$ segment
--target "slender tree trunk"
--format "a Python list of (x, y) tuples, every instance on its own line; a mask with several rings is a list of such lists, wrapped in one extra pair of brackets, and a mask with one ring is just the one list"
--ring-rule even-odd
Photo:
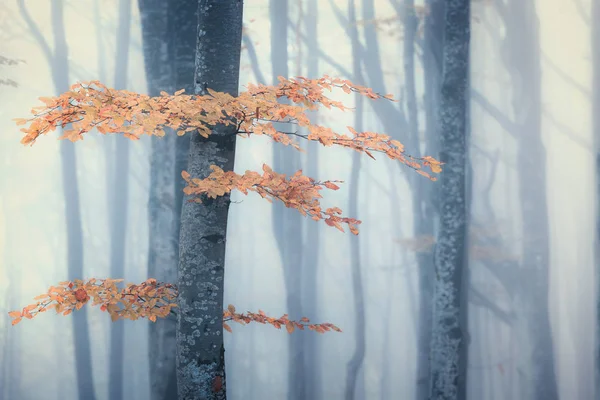
[[(280, 254), (284, 276), (287, 310), (291, 319), (300, 318), (303, 313), (301, 300), (302, 286), (302, 271), (303, 257), (302, 246), (297, 245), (303, 241), (303, 217), (298, 213), (290, 214), (282, 203), (274, 203), (273, 208), (273, 227)], [(270, 0), (271, 32), (271, 58), (273, 81), (274, 85), (278, 83), (278, 76), (288, 76), (288, 29), (289, 7), (288, 0)], [(306, 398), (306, 384), (304, 372), (304, 350), (302, 335), (289, 335), (288, 375), (288, 400), (302, 400)], [(290, 175), (302, 167), (299, 153), (294, 149), (288, 147), (276, 146), (273, 149), (273, 170)], [(288, 126), (280, 129), (289, 129)]]
[[(439, 150), (439, 125), (436, 114), (439, 110), (439, 100), (444, 19), (444, 3), (440, 0), (428, 0), (429, 12), (425, 20), (423, 54), (423, 62), (425, 73), (425, 145), (424, 154), (438, 155)], [(415, 396), (417, 400), (428, 399), (430, 370), (429, 356), (431, 340), (434, 269), (433, 252), (417, 252), (419, 291), (419, 307), (417, 319), (417, 379)], [(415, 83), (414, 48), (418, 26), (418, 20), (414, 11), (414, 0), (407, 0), (405, 10), (404, 56), (407, 98), (407, 117), (409, 128), (411, 151), (418, 152), (420, 147), (417, 104)], [(437, 216), (437, 208), (435, 204), (438, 186), (413, 175), (411, 185), (413, 192), (414, 237), (421, 238), (435, 236), (434, 221)]]
[(440, 159), (446, 165), (440, 177), (440, 227), (435, 250), (435, 265), (436, 279), (434, 285), (432, 342), (431, 347), (431, 385), (430, 400), (457, 400), (466, 398), (466, 373), (468, 340), (463, 285), (467, 259), (467, 182), (466, 178), (467, 166), (467, 106), (470, 30), (470, 0), (447, 0), (445, 12), (445, 35), (443, 53), (443, 71), (440, 109), (439, 113), (441, 130), (440, 141)]
[[(115, 144), (115, 155), (106, 161), (114, 175), (112, 182), (114, 186), (107, 189), (112, 192), (110, 223), (111, 221), (110, 238), (111, 253), (110, 264), (110, 276), (117, 278), (123, 278), (125, 274), (126, 240), (129, 175), (129, 140), (118, 140)], [(114, 85), (117, 90), (126, 89), (129, 51), (131, 16), (131, 0), (119, 0), (119, 12), (117, 32), (117, 46), (116, 51)], [(123, 400), (123, 389), (124, 321), (117, 321), (111, 324), (110, 341), (109, 394), (110, 400)]]
[[(364, 379), (360, 383), (358, 377), (363, 364), (366, 350), (365, 327), (364, 292), (363, 287), (361, 265), (360, 243), (357, 236), (350, 236), (352, 281), (355, 321), (354, 327), (355, 335), (355, 347), (352, 356), (347, 365), (346, 385), (344, 398), (348, 400), (363, 398), (359, 394), (359, 389), (364, 392)], [(364, 82), (361, 71), (361, 55), (357, 24), (355, 0), (348, 0), (348, 13), (349, 31), (353, 58), (352, 69), (355, 82)], [(358, 189), (360, 174), (360, 153), (353, 154), (350, 182), (350, 192), (349, 213), (357, 216), (358, 208)], [(355, 128), (358, 132), (362, 131), (363, 115), (362, 116), (363, 97), (356, 95)]]
[[(67, 236), (67, 252), (68, 277), (70, 280), (83, 278), (83, 252), (81, 215), (78, 189), (76, 155), (73, 143), (63, 139), (60, 143), (61, 165)], [(51, 67), (55, 89), (57, 95), (69, 90), (69, 72), (68, 49), (64, 30), (63, 1), (59, 0), (51, 1), (51, 15), (54, 43), (52, 51), (29, 15), (23, 0), (19, 0), (19, 6), (21, 13), (32, 33), (42, 48)], [(87, 321), (87, 312), (84, 307), (72, 316), (73, 325), (75, 364), (79, 400), (95, 400), (91, 362), (91, 345), (89, 337), (89, 329)]]
[[(203, 203), (185, 202), (182, 209), (180, 242), (180, 259), (178, 271), (177, 366), (178, 400), (220, 400), (226, 398), (226, 384), (222, 321), (225, 249), (228, 211), (231, 197), (226, 195), (215, 199), (203, 198)], [(195, 94), (205, 95), (208, 88), (237, 96), (238, 91), (242, 27), (243, 2), (239, 0), (198, 0), (198, 21), (199, 27), (196, 51)], [(216, 125), (208, 138), (203, 138), (196, 132), (191, 135), (190, 151), (187, 171), (193, 176), (201, 178), (209, 175), (211, 165), (216, 165), (226, 171), (233, 171), (235, 151), (235, 126)]]
[[(311, 220), (306, 219), (306, 241), (304, 247), (304, 264), (302, 268), (303, 277), (302, 284), (303, 314), (313, 319), (319, 319), (318, 310), (319, 298), (317, 273), (318, 275), (320, 252), (320, 233), (321, 225)], [(305, 378), (305, 396), (310, 399), (317, 400), (323, 395), (321, 377), (322, 371), (320, 359), (320, 338), (310, 332), (299, 332), (303, 341), (305, 358), (304, 362)], [(307, 44), (307, 77), (316, 78), (319, 72), (318, 63), (318, 53), (319, 49), (317, 23), (318, 19), (318, 0), (308, 0), (305, 21)], [(319, 173), (319, 143), (308, 143), (307, 147), (306, 172), (308, 176), (317, 177)], [(313, 114), (310, 117), (313, 124), (318, 123), (317, 116)]]
[(541, 400), (553, 400), (558, 398), (552, 334), (548, 307), (549, 263), (548, 212), (546, 198), (546, 154), (541, 135), (541, 84), (539, 24), (533, 0), (510, 0), (505, 3), (496, 2), (497, 9), (504, 23), (506, 33), (501, 50), (503, 61), (511, 76), (513, 83), (512, 101), (514, 120), (514, 134), (518, 141), (519, 190), (521, 201), (521, 217), (523, 233), (522, 265), (515, 303), (520, 310), (516, 316), (515, 326), (522, 336), (519, 341), (523, 356), (520, 369), (523, 378), (522, 385), (527, 388), (520, 396)]

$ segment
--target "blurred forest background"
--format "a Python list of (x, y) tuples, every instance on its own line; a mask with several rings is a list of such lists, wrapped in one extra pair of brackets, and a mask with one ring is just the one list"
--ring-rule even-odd
[[(600, 132), (597, 86), (600, 57), (591, 40), (600, 20), (593, 16), (592, 0), (472, 0), (470, 139), (470, 188), (468, 400), (541, 399), (536, 388), (544, 384), (561, 399), (594, 399), (596, 306), (596, 137)], [(116, 88), (149, 94), (147, 66), (143, 39), (154, 27), (150, 0), (3, 0), (0, 4), (0, 202), (0, 400), (75, 399), (86, 389), (99, 400), (150, 400), (152, 383), (169, 386), (169, 370), (158, 376), (149, 368), (157, 362), (148, 320), (110, 322), (109, 315), (89, 306), (71, 316), (42, 315), (12, 328), (6, 312), (20, 308), (58, 282), (74, 278), (111, 277), (139, 283), (149, 277), (149, 258), (160, 256), (151, 244), (148, 201), (157, 170), (151, 169), (152, 146), (175, 146), (188, 138), (164, 140), (145, 138), (137, 142), (93, 134), (75, 145), (47, 136), (31, 148), (20, 145), (20, 133), (11, 118), (27, 117), (40, 96), (57, 95), (79, 80), (97, 80)], [(432, 248), (436, 225), (436, 184), (381, 156), (375, 161), (347, 150), (304, 145), (306, 153), (277, 149), (265, 138), (238, 139), (236, 171), (259, 170), (264, 162), (285, 173), (301, 168), (313, 178), (345, 180), (340, 191), (325, 194), (325, 205), (342, 207), (348, 216), (363, 220), (359, 237), (350, 236), (254, 196), (234, 195), (229, 220), (225, 300), (239, 309), (332, 322), (343, 329), (344, 333), (297, 332), (291, 335), (264, 325), (233, 326), (233, 334), (225, 333), (229, 398), (234, 399), (423, 399), (423, 377), (431, 300)], [(353, 95), (336, 98), (357, 109), (351, 113), (318, 112), (313, 117), (339, 131), (350, 125), (358, 130), (388, 133), (404, 143), (408, 153), (436, 156), (436, 89), (440, 77), (438, 0), (246, 0), (241, 82), (272, 83), (277, 76), (341, 77), (399, 98), (400, 103), (357, 101)], [(170, 93), (181, 88), (193, 91), (193, 55), (175, 34), (169, 56), (179, 59), (166, 84)], [(167, 11), (193, 22), (194, 2), (183, 0)], [(112, 395), (115, 383), (123, 388), (119, 398)], [(167, 30), (185, 29), (184, 23), (165, 26)], [(292, 387), (303, 386), (303, 398)]]

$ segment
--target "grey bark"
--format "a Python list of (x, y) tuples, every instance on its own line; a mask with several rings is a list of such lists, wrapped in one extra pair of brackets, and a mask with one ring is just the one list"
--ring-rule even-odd
[[(150, 189), (148, 206), (149, 234), (148, 276), (164, 282), (175, 282), (177, 278), (178, 250), (178, 233), (175, 223), (175, 182), (173, 178), (175, 169), (175, 147), (177, 138), (172, 133), (162, 138), (151, 137), (150, 180)], [(168, 22), (169, 3), (161, 0), (139, 0), (139, 5), (142, 27), (143, 50), (148, 91), (150, 96), (158, 96), (161, 91), (174, 92), (173, 81), (172, 60), (170, 52)], [(150, 392), (151, 400), (166, 400), (177, 396), (176, 385), (170, 384), (175, 371), (175, 322), (169, 319), (159, 319), (156, 323), (149, 326), (149, 358)]]
[[(290, 213), (282, 203), (273, 203), (273, 228), (279, 251), (283, 269), (287, 311), (291, 319), (299, 319), (303, 313), (301, 300), (302, 286), (302, 274), (303, 254), (301, 245), (303, 238), (303, 217), (298, 213)], [(271, 60), (273, 80), (273, 84), (278, 84), (277, 76), (288, 77), (288, 29), (289, 7), (288, 0), (270, 0), (269, 6), (271, 25)], [(301, 400), (306, 398), (306, 384), (304, 372), (304, 350), (302, 335), (292, 335), (288, 336), (289, 346), (288, 371), (288, 400)], [(301, 167), (300, 155), (296, 150), (289, 147), (273, 146), (273, 169), (279, 173), (292, 174)], [(283, 125), (279, 129), (290, 129), (290, 127)]]
[[(180, 239), (180, 258), (178, 270), (177, 367), (178, 400), (220, 400), (226, 398), (225, 360), (222, 329), (224, 268), (228, 209), (230, 202), (230, 195), (214, 199), (203, 198), (203, 203), (185, 202), (182, 207)], [(238, 92), (242, 26), (243, 2), (239, 0), (198, 0), (198, 33), (195, 64), (195, 94), (207, 94), (207, 88), (236, 96)], [(233, 171), (235, 151), (235, 126), (216, 125), (208, 139), (196, 133), (191, 134), (190, 150), (187, 170), (193, 176), (202, 178), (210, 175), (210, 165), (216, 165), (226, 171)]]
[[(172, 92), (182, 88), (186, 89), (186, 93), (193, 93), (194, 56), (197, 30), (197, 0), (184, 0), (176, 2), (167, 2), (159, 0), (138, 0), (142, 24), (142, 33), (148, 91), (151, 96), (158, 96), (161, 91)], [(150, 165), (149, 225), (149, 245), (148, 276), (163, 282), (176, 282), (179, 251), (179, 228), (183, 196), (181, 172), (185, 167), (180, 161), (186, 162), (190, 144), (188, 138), (177, 138), (173, 132), (169, 132), (164, 138), (153, 137)], [(151, 400), (166, 400), (176, 398), (177, 394), (175, 359), (175, 338), (176, 320), (169, 319), (160, 319), (149, 327)]]
[[(107, 174), (113, 173), (112, 187), (108, 187), (108, 193), (112, 192), (112, 201), (108, 204), (111, 210), (110, 219), (110, 276), (115, 279), (123, 278), (125, 274), (126, 241), (129, 174), (129, 140), (118, 140), (115, 144), (115, 155), (107, 160), (108, 169)], [(115, 62), (114, 88), (118, 90), (125, 89), (127, 82), (131, 17), (131, 0), (119, 0), (119, 8), (117, 32), (117, 44)], [(110, 336), (109, 367), (109, 399), (114, 400), (121, 400), (123, 396), (124, 321), (120, 320), (111, 324)]]
[[(67, 241), (67, 262), (68, 276), (70, 280), (83, 278), (83, 252), (81, 214), (78, 188), (76, 156), (74, 143), (63, 139), (60, 143), (61, 165), (61, 172), (65, 210)], [(19, 0), (18, 4), (20, 13), (34, 37), (40, 46), (51, 68), (56, 96), (69, 90), (69, 72), (68, 49), (64, 29), (63, 0), (52, 1), (51, 6), (52, 31), (54, 41), (52, 50), (43, 37), (39, 29), (27, 11), (24, 0)], [(85, 307), (72, 315), (74, 342), (75, 366), (77, 381), (78, 395), (80, 400), (95, 400), (95, 395), (93, 381), (91, 361), (91, 348), (86, 308)]]
[(467, 106), (470, 30), (470, 0), (449, 0), (446, 2), (443, 56), (443, 69), (439, 115), (440, 121), (440, 159), (446, 164), (439, 181), (440, 207), (440, 227), (436, 242), (435, 257), (435, 266), (436, 278), (434, 285), (432, 342), (431, 343), (431, 385), (430, 400), (457, 400), (466, 398), (466, 374), (468, 338), (465, 315), (466, 311), (463, 284), (467, 282), (465, 277), (467, 258), (467, 141), (468, 117)]
[(549, 266), (548, 212), (546, 198), (546, 154), (541, 135), (541, 82), (539, 24), (534, 1), (509, 0), (505, 2), (496, 2), (497, 10), (504, 23), (506, 35), (500, 48), (502, 59), (513, 81), (512, 104), (514, 119), (514, 134), (518, 142), (517, 164), (519, 172), (519, 190), (521, 201), (522, 241), (522, 262), (514, 301), (520, 311), (516, 315), (515, 327), (520, 335), (519, 342), (523, 346), (520, 370), (523, 397), (548, 400), (558, 399), (552, 333), (550, 325), (548, 304)]
[[(348, 400), (362, 398), (364, 391), (364, 377), (361, 382), (358, 378), (360, 370), (363, 365), (366, 351), (364, 298), (363, 279), (361, 265), (360, 243), (357, 236), (350, 235), (351, 266), (353, 297), (355, 342), (355, 347), (351, 358), (348, 362), (346, 367), (347, 371), (344, 398)], [(358, 35), (355, 0), (348, 0), (348, 14), (349, 30), (352, 52), (352, 70), (354, 82), (364, 82), (361, 71), (361, 58), (360, 44)], [(360, 173), (360, 153), (353, 153), (350, 183), (349, 215), (358, 215), (358, 192)], [(355, 129), (360, 133), (363, 128), (363, 97), (356, 94)]]

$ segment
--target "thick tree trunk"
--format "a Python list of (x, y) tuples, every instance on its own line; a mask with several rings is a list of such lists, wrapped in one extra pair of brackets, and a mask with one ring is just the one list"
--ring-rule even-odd
[(551, 400), (558, 399), (553, 343), (548, 304), (549, 276), (549, 258), (548, 213), (546, 198), (546, 154), (541, 135), (541, 85), (539, 23), (533, 0), (511, 0), (505, 3), (496, 2), (497, 9), (504, 23), (506, 35), (501, 48), (502, 59), (513, 81), (512, 101), (514, 120), (514, 135), (518, 141), (519, 192), (521, 200), (522, 242), (522, 264), (520, 269), (519, 284), (515, 294), (515, 305), (520, 310), (516, 315), (515, 327), (520, 335), (519, 341), (521, 358), (518, 367), (522, 378), (523, 398)]
[(466, 178), (467, 164), (467, 106), (470, 30), (470, 0), (449, 0), (446, 2), (443, 59), (443, 71), (440, 109), (439, 113), (441, 130), (440, 141), (440, 157), (445, 166), (440, 178), (440, 227), (435, 250), (435, 265), (436, 279), (434, 285), (433, 314), (433, 324), (431, 348), (431, 385), (430, 400), (457, 400), (466, 398), (466, 371), (468, 338), (465, 314), (466, 312), (463, 285), (467, 259), (467, 182)]
[[(179, 287), (177, 329), (177, 379), (179, 400), (220, 400), (226, 398), (225, 360), (222, 328), (224, 266), (228, 211), (231, 197), (226, 195), (215, 199), (203, 198), (203, 203), (187, 202), (183, 204), (181, 219), (180, 254), (178, 283)], [(208, 88), (236, 96), (238, 91), (242, 28), (243, 2), (239, 0), (198, 0), (198, 22), (199, 26), (196, 53), (195, 93), (203, 95)], [(202, 178), (210, 175), (210, 165), (216, 165), (226, 171), (233, 171), (235, 151), (235, 126), (217, 125), (207, 139), (196, 133), (192, 134), (187, 171), (193, 176)]]
[[(129, 175), (129, 140), (118, 140), (115, 144), (115, 155), (107, 160), (108, 172), (114, 175), (112, 182), (113, 186), (107, 189), (112, 193), (112, 200), (108, 206), (111, 210), (110, 219), (110, 244), (111, 248), (110, 265), (110, 276), (114, 278), (124, 278), (125, 274), (126, 241)], [(119, 7), (115, 66), (114, 87), (119, 90), (126, 89), (128, 66), (131, 17), (131, 0), (119, 0)], [(110, 338), (109, 395), (110, 400), (123, 400), (123, 369), (124, 337), (124, 321), (117, 321), (111, 324)]]
[[(148, 208), (149, 228), (148, 276), (163, 282), (177, 282), (178, 248), (178, 228), (175, 222), (175, 211), (178, 207), (175, 202), (175, 184), (173, 173), (175, 169), (175, 148), (177, 137), (171, 134), (161, 138), (151, 137), (150, 188)], [(149, 95), (158, 96), (161, 91), (173, 92), (173, 64), (170, 52), (169, 39), (170, 35), (168, 21), (169, 3), (162, 0), (138, 0), (142, 26), (142, 37), (146, 76)], [(164, 400), (177, 397), (176, 383), (171, 377), (175, 374), (175, 321), (166, 318), (158, 320), (149, 326), (149, 358), (150, 392), (151, 400)]]
[[(273, 203), (273, 228), (279, 251), (283, 270), (286, 293), (286, 300), (287, 312), (291, 319), (299, 319), (303, 314), (301, 298), (302, 288), (302, 274), (303, 254), (302, 249), (304, 217), (297, 213), (290, 213), (282, 203)], [(271, 0), (269, 4), (271, 24), (271, 57), (273, 84), (278, 84), (278, 76), (288, 77), (288, 18), (290, 17), (288, 0)], [(302, 335), (292, 335), (288, 336), (289, 346), (288, 371), (288, 400), (302, 400), (306, 398), (306, 384), (304, 372), (304, 349)], [(274, 146), (273, 151), (273, 170), (290, 175), (302, 167), (299, 153), (290, 147)], [(283, 126), (279, 129), (293, 129), (289, 126)]]
[[(139, 0), (148, 91), (151, 96), (157, 96), (162, 91), (171, 92), (183, 88), (189, 93), (193, 93), (194, 59), (197, 31), (197, 0), (183, 0), (176, 2), (167, 2), (159, 0)], [(149, 204), (150, 237), (149, 244), (148, 275), (164, 282), (176, 282), (179, 251), (179, 234), (181, 211), (183, 197), (181, 171), (185, 168), (189, 146), (188, 138), (177, 138), (173, 133), (161, 138), (152, 137), (152, 154), (150, 163), (151, 177)], [(149, 327), (150, 365), (151, 400), (166, 400), (176, 398), (177, 394), (175, 352), (176, 320), (169, 319), (160, 319)]]
[[(437, 155), (439, 151), (439, 142), (440, 130), (437, 115), (439, 111), (440, 83), (441, 74), (442, 46), (444, 27), (444, 2), (440, 0), (428, 0), (429, 14), (425, 17), (423, 48), (423, 58), (425, 86), (424, 100), (425, 106), (425, 148), (422, 154)], [(417, 377), (415, 399), (424, 400), (429, 397), (430, 368), (429, 355), (430, 351), (432, 322), (432, 309), (434, 270), (433, 252), (421, 252), (417, 254), (419, 287), (419, 305), (417, 319)], [(438, 208), (436, 203), (438, 186), (417, 177), (413, 181), (413, 201), (414, 231), (415, 237), (427, 237), (435, 235), (434, 221), (438, 214)], [(413, 109), (409, 108), (409, 123), (412, 137), (418, 137), (417, 115), (415, 98)], [(409, 64), (405, 66), (411, 72), (414, 85), (414, 67)], [(415, 17), (407, 17), (412, 24), (416, 25)], [(409, 47), (405, 52), (405, 58), (412, 57), (408, 54)], [(412, 102), (411, 96), (407, 96), (407, 101)], [(419, 142), (417, 138), (414, 145), (418, 146)], [(416, 32), (416, 26), (413, 26), (413, 32)]]

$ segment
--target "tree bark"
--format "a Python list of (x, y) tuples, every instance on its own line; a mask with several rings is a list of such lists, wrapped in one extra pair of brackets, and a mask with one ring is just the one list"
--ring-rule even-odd
[[(108, 206), (111, 210), (110, 219), (110, 276), (114, 278), (125, 278), (126, 237), (128, 211), (129, 167), (129, 140), (118, 140), (115, 144), (115, 153), (107, 161), (107, 175), (113, 173), (112, 187), (107, 190), (112, 193), (112, 200)], [(131, 0), (119, 0), (119, 8), (117, 34), (117, 44), (115, 60), (114, 88), (118, 90), (126, 89), (130, 38), (131, 12)], [(119, 400), (123, 399), (124, 324), (122, 320), (110, 324), (110, 337), (109, 396), (111, 400)]]
[(463, 286), (465, 279), (467, 256), (467, 182), (466, 178), (467, 166), (467, 106), (470, 30), (470, 0), (448, 0), (446, 4), (445, 17), (442, 84), (440, 109), (439, 114), (441, 131), (440, 140), (440, 157), (445, 166), (440, 178), (440, 225), (435, 252), (435, 265), (436, 279), (434, 285), (433, 312), (433, 324), (431, 350), (431, 385), (430, 400), (457, 400), (466, 398), (466, 374), (468, 338), (465, 315), (466, 311)]
[[(177, 365), (178, 400), (220, 400), (226, 398), (226, 384), (222, 321), (223, 311), (223, 289), (227, 220), (230, 196), (226, 195), (215, 199), (202, 198), (202, 203), (186, 201), (182, 206), (180, 244), (180, 258), (178, 270)], [(195, 93), (201, 95), (207, 94), (207, 88), (236, 96), (238, 91), (242, 28), (243, 2), (239, 0), (198, 0), (198, 35), (196, 51)], [(191, 135), (190, 151), (187, 170), (193, 176), (202, 178), (209, 175), (211, 165), (216, 165), (226, 171), (233, 171), (235, 151), (235, 126), (216, 125), (208, 138), (203, 138), (197, 132)]]
[[(197, 32), (197, 0), (183, 0), (176, 2), (167, 2), (159, 0), (139, 0), (146, 72), (149, 95), (158, 96), (161, 91), (171, 92), (183, 88), (189, 93), (193, 93), (194, 58)], [(183, 197), (181, 172), (185, 167), (190, 142), (184, 138), (178, 138), (171, 132), (162, 138), (152, 137), (152, 154), (150, 162), (151, 180), (149, 200), (149, 221), (150, 225), (149, 240), (148, 275), (164, 282), (176, 282), (179, 250), (179, 234), (181, 211)], [(168, 318), (159, 320), (149, 326), (151, 400), (169, 400), (177, 397), (177, 389), (175, 360), (176, 350), (176, 320)]]

